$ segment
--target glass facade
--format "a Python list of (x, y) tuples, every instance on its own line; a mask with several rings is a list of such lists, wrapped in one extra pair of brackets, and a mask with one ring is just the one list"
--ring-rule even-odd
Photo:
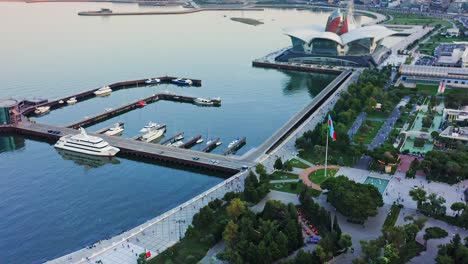
[(312, 43), (312, 49), (311, 54), (316, 55), (331, 55), (335, 56), (338, 55), (337, 48), (337, 43), (331, 40), (317, 38), (312, 40), (311, 45)]
[(9, 108), (5, 107), (0, 107), (0, 124), (9, 124), (10, 122)]
[(370, 50), (372, 45), (372, 39), (368, 38), (363, 38), (365, 39), (359, 39), (348, 44), (349, 49), (347, 54), (350, 55), (365, 55), (370, 54)]
[(292, 49), (295, 51), (301, 52), (305, 52), (304, 51), (303, 45), (305, 44), (305, 42), (297, 38), (291, 36), (292, 43), (293, 47)]

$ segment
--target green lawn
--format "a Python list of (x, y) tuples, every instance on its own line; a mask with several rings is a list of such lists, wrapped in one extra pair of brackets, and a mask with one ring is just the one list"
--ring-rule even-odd
[(299, 194), (305, 187), (306, 186), (298, 182), (296, 183), (270, 183), (270, 189), (273, 190), (290, 193), (297, 194)]
[(366, 132), (363, 131), (362, 128), (364, 124), (361, 127), (356, 134), (353, 140), (358, 143), (361, 142), (365, 144), (367, 144), (371, 143), (374, 138), (377, 134), (380, 129), (384, 123), (385, 122), (379, 121), (375, 121), (371, 120), (371, 127), (373, 128)]
[(428, 96), (426, 95), (436, 95), (438, 90), (438, 86), (434, 85), (418, 84), (416, 85), (417, 93)]
[(292, 158), (294, 159), (289, 160), (290, 163), (292, 167), (303, 169), (305, 169), (309, 167), (310, 167), (310, 166), (306, 164), (299, 160)]
[(383, 225), (383, 229), (389, 228), (394, 226), (397, 220), (401, 209), (400, 206), (394, 204), (391, 208), (389, 213), (388, 214)]
[[(302, 183), (298, 183), (300, 182), (296, 183), (280, 183), (282, 184), (274, 183), (276, 184), (270, 183), (269, 186), (270, 184), (270, 189), (273, 190), (290, 193), (296, 194), (300, 194), (303, 189), (308, 187)], [(312, 195), (315, 197), (319, 196), (321, 193), (321, 192), (310, 188), (308, 188), (312, 190)], [(294, 186), (294, 185), (296, 185), (295, 189)]]
[(280, 171), (276, 171), (271, 174), (270, 175), (270, 180), (283, 180), (294, 179), (298, 179), (298, 175), (293, 173)]
[(326, 179), (330, 177), (334, 177), (338, 170), (339, 169), (327, 169), (327, 178), (325, 178), (325, 171), (324, 169), (320, 169), (313, 172), (308, 176), (310, 180), (314, 183), (319, 184), (323, 183)]
[(438, 25), (438, 24), (446, 27), (450, 27), (452, 26), (450, 22), (440, 19), (434, 18), (418, 15), (408, 14), (390, 13), (393, 17), (392, 21), (388, 22), (388, 24), (414, 25), (429, 25), (433, 26)]

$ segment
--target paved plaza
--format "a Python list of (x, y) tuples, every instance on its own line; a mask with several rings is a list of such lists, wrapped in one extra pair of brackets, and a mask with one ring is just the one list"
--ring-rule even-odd
[(468, 185), (468, 180), (454, 185), (450, 185), (445, 183), (435, 182), (429, 182), (422, 178), (410, 179), (394, 176), (387, 174), (379, 173), (353, 168), (343, 167), (338, 171), (336, 175), (343, 175), (359, 183), (364, 183), (367, 178), (371, 177), (385, 180), (389, 180), (388, 184), (382, 196), (384, 203), (390, 205), (395, 202), (403, 204), (405, 208), (412, 209), (417, 209), (417, 205), (415, 201), (413, 201), (409, 195), (409, 191), (415, 188), (422, 188), (429, 194), (434, 193), (445, 198), (446, 200), (445, 206), (447, 207), (447, 215), (456, 215), (450, 208), (451, 205), (456, 202), (464, 201), (464, 191)]

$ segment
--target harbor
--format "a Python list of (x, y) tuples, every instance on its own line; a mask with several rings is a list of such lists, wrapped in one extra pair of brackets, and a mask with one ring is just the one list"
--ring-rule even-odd
[[(15, 29), (24, 40), (21, 46), (5, 43), (7, 50), (4, 55), (2, 98), (30, 99), (35, 104), (42, 99), (65, 99), (80, 92), (98, 88), (120, 80), (133, 80), (156, 76), (177, 76), (202, 79), (202, 87), (181, 87), (167, 83), (151, 86), (140, 84), (136, 88), (115, 90), (109, 96), (78, 99), (75, 105), (59, 104), (40, 116), (32, 113), (28, 115), (36, 124), (46, 124), (52, 127), (63, 127), (153, 95), (167, 91), (179, 95), (207, 98), (220, 96), (223, 100), (221, 107), (200, 107), (191, 103), (161, 100), (110, 118), (85, 128), (90, 135), (103, 136), (94, 132), (120, 122), (124, 122), (125, 130), (120, 137), (132, 142), (140, 129), (150, 121), (167, 125), (166, 137), (155, 143), (137, 142), (156, 148), (168, 137), (184, 132), (183, 143), (200, 134), (205, 141), (189, 149), (197, 153), (212, 139), (218, 138), (223, 142), (209, 153), (219, 158), (233, 140), (246, 137), (246, 145), (227, 157), (233, 159), (243, 159), (253, 152), (285, 123), (323, 90), (335, 76), (271, 70), (249, 66), (250, 61), (269, 50), (288, 45), (289, 41), (279, 30), (286, 19), (295, 18), (295, 25), (326, 19), (326, 15), (305, 13), (292, 10), (268, 10), (251, 14), (266, 23), (252, 31), (250, 26), (231, 21), (229, 17), (242, 17), (241, 11), (200, 12), (182, 16), (153, 16), (100, 18), (77, 16), (79, 10), (97, 10), (103, 6), (116, 11), (144, 11), (149, 9), (125, 8), (126, 4), (94, 3), (63, 4), (53, 4), (20, 6), (7, 9), (23, 20)], [(1, 154), (4, 186), (1, 205), (3, 214), (8, 216), (0, 222), (9, 228), (0, 231), (4, 239), (0, 246), (0, 256), (9, 263), (18, 263), (16, 256), (22, 256), (20, 262), (40, 263), (64, 256), (63, 263), (77, 262), (78, 256), (68, 254), (96, 243), (96, 248), (84, 250), (83, 257), (90, 256), (100, 246), (113, 244), (113, 237), (126, 230), (138, 231), (142, 224), (158, 216), (163, 220), (152, 229), (146, 229), (131, 241), (144, 248), (153, 243), (156, 254), (179, 239), (179, 228), (173, 221), (183, 219), (187, 222), (181, 224), (181, 233), (191, 221), (190, 210), (197, 211), (190, 204), (172, 217), (164, 218), (165, 212), (180, 210), (180, 205), (204, 193), (224, 180), (225, 174), (209, 170), (121, 153), (114, 158), (120, 162), (86, 163), (85, 159), (63, 154), (52, 147), (58, 136), (45, 134), (36, 137), (18, 133), (13, 129), (10, 134), (2, 134), (2, 141), (16, 146), (4, 148)], [(123, 248), (119, 244), (116, 253), (112, 248), (90, 260), (112, 263), (111, 257), (122, 256)], [(43, 21), (39, 34), (48, 37), (31, 42), (33, 24), (28, 21)], [(46, 66), (37, 63), (37, 47), (46, 47), (39, 59), (59, 58)], [(54, 19), (42, 16), (40, 9), (54, 9), (60, 16)], [(242, 52), (226, 52), (221, 58), (212, 53), (219, 48), (226, 50), (242, 50)], [(13, 210), (12, 203), (24, 206), (20, 213)], [(215, 23), (219, 34), (205, 30)], [(260, 33), (266, 37), (256, 41), (248, 41)], [(174, 22), (181, 18), (188, 20), (182, 26)], [(220, 191), (231, 190), (229, 180)], [(173, 24), (172, 28), (154, 26), (165, 23)], [(128, 20), (141, 20), (137, 27)], [(26, 223), (20, 219), (37, 218)], [(82, 40), (93, 38), (92, 44)], [(6, 36), (10, 38), (14, 35), (6, 31)], [(182, 41), (178, 33), (188, 38)], [(208, 193), (204, 201), (212, 200)], [(191, 42), (190, 48), (182, 43)], [(74, 261), (66, 261), (71, 255)]]

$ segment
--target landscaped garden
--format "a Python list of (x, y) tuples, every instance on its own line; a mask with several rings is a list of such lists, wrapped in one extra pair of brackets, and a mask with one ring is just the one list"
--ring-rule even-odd
[(338, 170), (339, 169), (327, 169), (327, 177), (325, 177), (325, 171), (324, 169), (320, 169), (315, 171), (314, 171), (308, 176), (309, 178), (312, 182), (320, 185), (322, 183), (328, 178), (333, 177), (335, 176)]
[(367, 120), (361, 125), (361, 126), (355, 136), (354, 139), (355, 142), (361, 142), (365, 144), (370, 144), (384, 123), (383, 121)]
[(283, 180), (298, 179), (298, 175), (293, 173), (281, 171), (276, 171), (271, 174), (270, 175), (269, 179), (272, 180)]
[(305, 169), (309, 167), (310, 167), (310, 166), (301, 161), (297, 159), (293, 158), (294, 159), (289, 160), (289, 164), (290, 163), (292, 167), (296, 168)]

